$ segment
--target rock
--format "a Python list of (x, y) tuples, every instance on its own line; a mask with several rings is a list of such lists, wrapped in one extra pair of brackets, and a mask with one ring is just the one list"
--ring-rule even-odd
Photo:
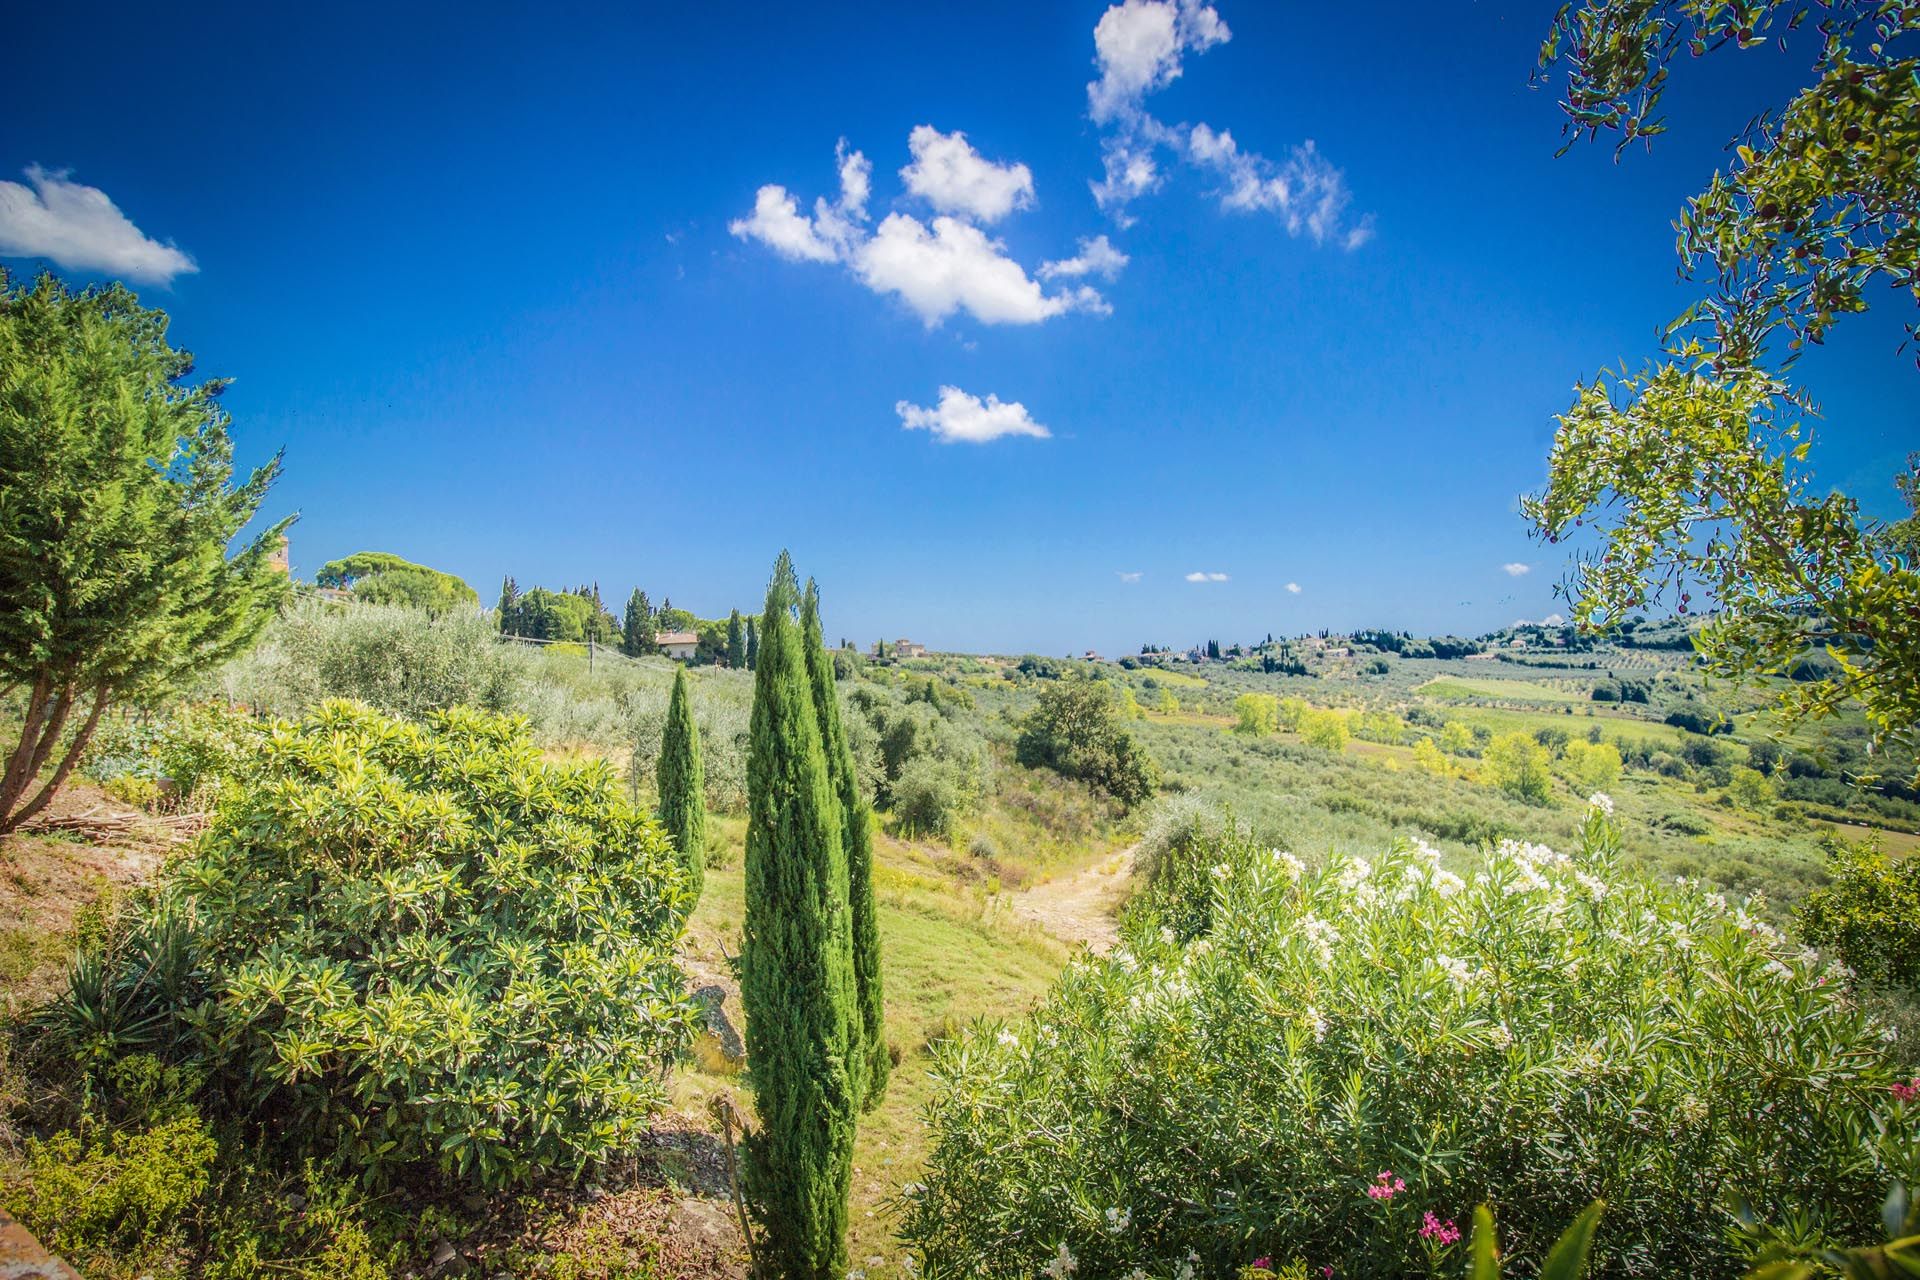
[(726, 989), (716, 984), (701, 986), (692, 993), (692, 999), (701, 1007), (706, 1028), (717, 1039), (722, 1050), (728, 1057), (737, 1060), (744, 1059), (744, 1043), (725, 1011)]
[(730, 1248), (738, 1239), (738, 1227), (730, 1209), (715, 1201), (690, 1196), (677, 1199), (669, 1214), (669, 1222), (678, 1236), (696, 1240), (716, 1248)]
[(430, 1274), (436, 1276), (460, 1276), (466, 1272), (468, 1265), (465, 1259), (461, 1257), (457, 1249), (445, 1238), (437, 1240), (430, 1256)]

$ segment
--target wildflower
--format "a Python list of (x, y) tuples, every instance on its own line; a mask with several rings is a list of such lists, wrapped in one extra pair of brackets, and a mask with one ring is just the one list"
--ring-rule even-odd
[(1271, 851), (1272, 857), (1279, 865), (1290, 880), (1299, 880), (1305, 873), (1305, 864), (1297, 857), (1289, 852), (1276, 848)]
[(1042, 1268), (1042, 1274), (1053, 1280), (1061, 1280), (1077, 1271), (1078, 1264), (1065, 1243), (1061, 1242), (1058, 1247), (1058, 1254), (1046, 1267)]
[(1602, 792), (1596, 792), (1588, 798), (1588, 804), (1591, 809), (1598, 811), (1608, 817), (1613, 816), (1615, 809), (1614, 802), (1610, 796)]
[(1577, 870), (1573, 873), (1575, 881), (1584, 892), (1597, 903), (1607, 897), (1608, 887), (1605, 883), (1596, 877), (1584, 871)]
[(1903, 1102), (1911, 1102), (1920, 1097), (1920, 1076), (1908, 1083), (1891, 1085), (1891, 1091), (1897, 1100)]
[(997, 1041), (1001, 1046), (1017, 1050), (1019, 1046), (1018, 1037), (1009, 1029), (1004, 1028), (998, 1034)]
[(1338, 882), (1342, 888), (1351, 890), (1367, 880), (1372, 872), (1371, 864), (1365, 859), (1357, 856), (1352, 858), (1348, 865), (1340, 874)]
[(1106, 1210), (1105, 1216), (1108, 1230), (1114, 1234), (1120, 1234), (1130, 1228), (1131, 1222), (1130, 1209), (1111, 1207)]
[(1455, 1244), (1461, 1237), (1461, 1232), (1452, 1220), (1441, 1220), (1433, 1211), (1429, 1210), (1424, 1213), (1423, 1222), (1419, 1232), (1421, 1238), (1435, 1241), (1442, 1246)]
[(1384, 1170), (1375, 1176), (1375, 1182), (1365, 1190), (1368, 1197), (1382, 1203), (1390, 1202), (1395, 1195), (1406, 1190), (1404, 1180), (1395, 1177), (1391, 1170)]
[(1316, 1042), (1324, 1041), (1328, 1030), (1328, 1023), (1316, 1007), (1309, 1005), (1304, 1012)]
[(1300, 923), (1301, 931), (1315, 949), (1322, 965), (1330, 964), (1333, 958), (1333, 944), (1339, 940), (1339, 933), (1334, 926), (1310, 913)]
[(1272, 1262), (1270, 1256), (1263, 1255), (1259, 1258), (1255, 1259), (1251, 1265), (1257, 1269), (1272, 1270)]
[(1473, 977), (1472, 971), (1465, 961), (1439, 953), (1435, 958), (1436, 964), (1457, 988), (1464, 989), (1471, 984)]
[(1457, 875), (1442, 868), (1436, 868), (1433, 873), (1430, 882), (1435, 892), (1442, 898), (1451, 898), (1465, 887), (1465, 882)]

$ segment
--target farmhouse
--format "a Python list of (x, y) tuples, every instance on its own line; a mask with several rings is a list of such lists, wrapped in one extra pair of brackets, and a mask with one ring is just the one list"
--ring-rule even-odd
[(690, 661), (696, 656), (699, 635), (694, 631), (671, 631), (658, 633), (656, 640), (660, 653), (677, 661)]

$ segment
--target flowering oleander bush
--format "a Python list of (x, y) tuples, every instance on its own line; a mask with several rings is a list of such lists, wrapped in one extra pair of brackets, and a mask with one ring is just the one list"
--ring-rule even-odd
[(1693, 885), (1657, 886), (1614, 873), (1619, 838), (1604, 797), (1596, 797), (1575, 855), (1508, 841), (1463, 875), (1423, 845), (1396, 846), (1375, 860), (1337, 858), (1317, 872), (1232, 830), (1213, 840), (1203, 926), (1186, 942), (1151, 897), (1135, 909), (1117, 950), (1071, 963), (1048, 1003), (1022, 1021), (978, 1028), (941, 1049), (929, 1117), (934, 1143), (923, 1182), (904, 1191), (904, 1234), (934, 1276), (1063, 1274), (1191, 1279), (1231, 1274), (1259, 1257), (1305, 1260), (1312, 1276), (1363, 1277), (1461, 1274), (1459, 1227), (1481, 1201), (1496, 1204), (1514, 1261), (1534, 1265), (1565, 1223), (1595, 1198), (1609, 1203), (1594, 1249), (1595, 1276), (1734, 1276), (1741, 1270), (1725, 1206), (1738, 1194), (1765, 1220), (1796, 1222), (1807, 1234), (1856, 1239), (1875, 1224), (1888, 1181), (1919, 1173), (1920, 1110), (1883, 1054), (1883, 1030), (1851, 1004), (1842, 972), (1787, 944), (1756, 912)]
[(417, 725), (351, 703), (328, 702), (299, 722), (272, 725), (226, 783), (213, 824), (163, 887), (155, 912), (184, 923), (206, 997), (184, 1012), (214, 1069), (246, 1108), (289, 1137), (327, 1149), (376, 1180), (397, 1167), (426, 1163), (486, 1185), (506, 1184), (544, 1169), (571, 1170), (631, 1144), (665, 1096), (664, 1066), (687, 1038), (692, 1016), (673, 951), (693, 899), (666, 835), (625, 800), (624, 787), (604, 765), (546, 765), (520, 721), (464, 709), (432, 713)]

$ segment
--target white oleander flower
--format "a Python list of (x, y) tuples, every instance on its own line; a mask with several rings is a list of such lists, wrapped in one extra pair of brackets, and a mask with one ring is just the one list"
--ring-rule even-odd
[(1610, 818), (1615, 812), (1615, 804), (1610, 796), (1602, 792), (1597, 792), (1588, 797), (1588, 804), (1591, 808), (1599, 811)]
[(1060, 1242), (1056, 1257), (1042, 1269), (1042, 1274), (1054, 1280), (1061, 1280), (1077, 1271), (1078, 1267), (1077, 1261), (1071, 1253), (1065, 1243)]
[(1114, 1234), (1121, 1234), (1131, 1227), (1131, 1216), (1130, 1209), (1111, 1207), (1106, 1210), (1105, 1215), (1108, 1231)]

